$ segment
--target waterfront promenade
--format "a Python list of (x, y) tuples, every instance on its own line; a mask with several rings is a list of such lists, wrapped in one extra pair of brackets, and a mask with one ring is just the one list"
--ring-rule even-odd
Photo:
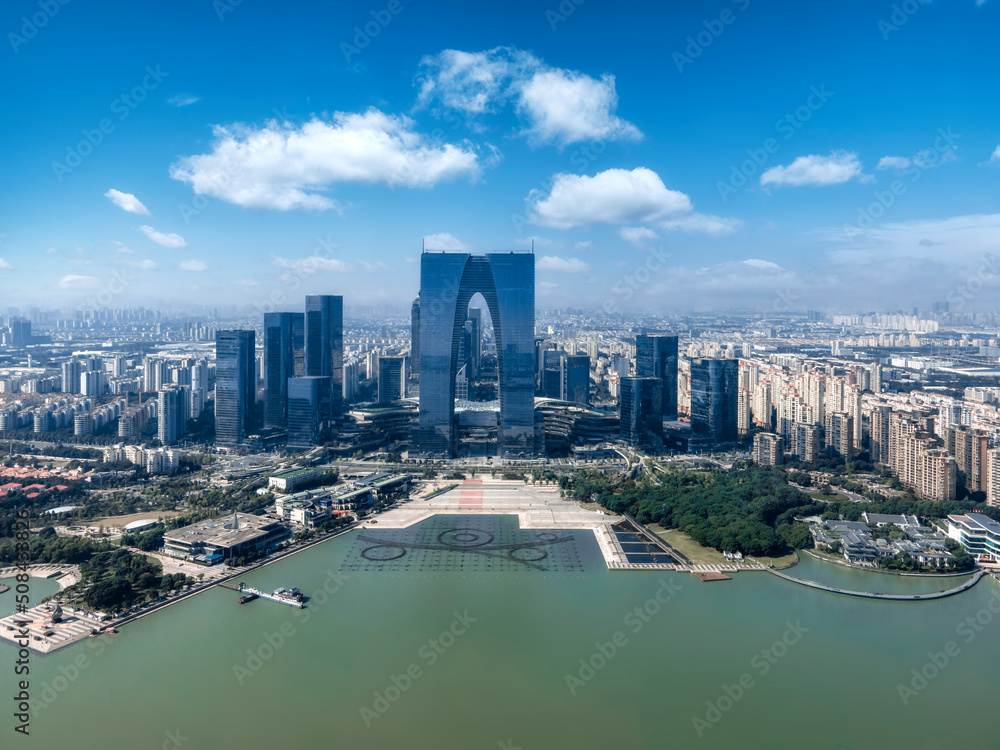
[(987, 572), (982, 570), (975, 571), (970, 579), (957, 587), (941, 591), (918, 594), (886, 594), (875, 592), (865, 592), (842, 589), (804, 579), (794, 577), (769, 568), (762, 568), (775, 575), (787, 581), (819, 590), (844, 595), (865, 598), (898, 601), (923, 601), (944, 598), (961, 593), (973, 587)]

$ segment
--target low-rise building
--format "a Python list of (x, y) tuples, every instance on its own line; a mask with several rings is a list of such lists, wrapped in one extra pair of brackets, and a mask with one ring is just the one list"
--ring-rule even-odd
[(961, 515), (948, 515), (949, 526), (948, 536), (961, 544), (968, 553), (980, 559), (984, 559), (995, 563), (1000, 561), (1000, 523), (983, 514), (975, 513)]
[(164, 536), (164, 549), (166, 553), (192, 559), (199, 562), (211, 563), (236, 557), (242, 557), (250, 553), (267, 552), (291, 536), (289, 529), (281, 522), (268, 517), (235, 514), (208, 520), (166, 532)]

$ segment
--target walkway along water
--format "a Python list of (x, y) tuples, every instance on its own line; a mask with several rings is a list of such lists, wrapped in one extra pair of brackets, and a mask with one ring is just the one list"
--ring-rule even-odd
[(832, 587), (812, 581), (793, 577), (772, 569), (766, 569), (771, 573), (785, 580), (805, 586), (829, 592), (858, 597), (876, 599), (903, 601), (918, 601), (938, 599), (954, 595), (971, 588), (987, 573), (982, 570), (978, 570), (973, 574), (971, 579), (955, 588), (936, 592), (920, 594), (888, 594), (853, 591)]

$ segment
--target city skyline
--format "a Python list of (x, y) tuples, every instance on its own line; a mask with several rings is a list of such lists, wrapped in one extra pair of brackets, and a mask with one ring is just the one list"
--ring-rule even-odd
[[(2, 126), (12, 180), (0, 199), (0, 281), (11, 306), (47, 305), (55, 290), (64, 306), (182, 305), (209, 299), (220, 305), (268, 306), (275, 295), (342, 293), (348, 306), (402, 305), (417, 292), (419, 248), (478, 253), (535, 247), (538, 306), (618, 310), (800, 309), (883, 310), (947, 302), (982, 310), (996, 287), (1000, 150), (996, 101), (987, 95), (999, 63), (984, 51), (998, 11), (996, 2), (916, 3), (904, 10), (852, 1), (837, 8), (795, 7), (738, 0), (711, 9), (571, 6), (573, 13), (518, 4), (492, 9), (474, 31), (459, 23), (457, 6), (432, 14), (400, 0), (391, 9), (319, 8), (295, 45), (272, 38), (280, 52), (262, 64), (241, 44), (268, 35), (271, 5), (185, 4), (155, 20), (164, 30), (154, 39), (128, 32), (141, 11), (120, 3), (85, 12), (69, 4), (35, 28), (36, 3), (18, 3), (6, 22), (5, 87), (10, 101), (34, 101), (38, 92), (73, 111), (59, 114), (52, 104), (13, 108)], [(48, 57), (74, 62), (71, 77), (37, 63)], [(113, 40), (115, 48), (95, 55), (88, 40)], [(940, 60), (921, 53), (932, 45), (945, 45)]]

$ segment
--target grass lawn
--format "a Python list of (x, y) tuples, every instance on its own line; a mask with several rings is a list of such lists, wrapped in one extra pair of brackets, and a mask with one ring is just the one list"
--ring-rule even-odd
[(608, 513), (599, 503), (593, 502), (584, 502), (580, 501), (578, 504), (582, 509), (589, 511), (599, 511), (603, 510)]
[(754, 559), (763, 564), (778, 569), (790, 568), (798, 562), (797, 554), (793, 553), (789, 555), (777, 557), (754, 557)]
[(663, 539), (666, 543), (682, 554), (693, 564), (724, 564), (728, 562), (722, 553), (714, 549), (702, 546), (690, 537), (677, 529), (666, 530), (657, 524), (648, 525), (648, 528)]
[(152, 509), (145, 512), (120, 516), (107, 517), (84, 521), (78, 521), (72, 520), (72, 523), (78, 523), (79, 525), (92, 526), (102, 524), (106, 527), (123, 527), (128, 524), (138, 520), (149, 519), (168, 519), (183, 515), (186, 511), (173, 511), (157, 509)]

